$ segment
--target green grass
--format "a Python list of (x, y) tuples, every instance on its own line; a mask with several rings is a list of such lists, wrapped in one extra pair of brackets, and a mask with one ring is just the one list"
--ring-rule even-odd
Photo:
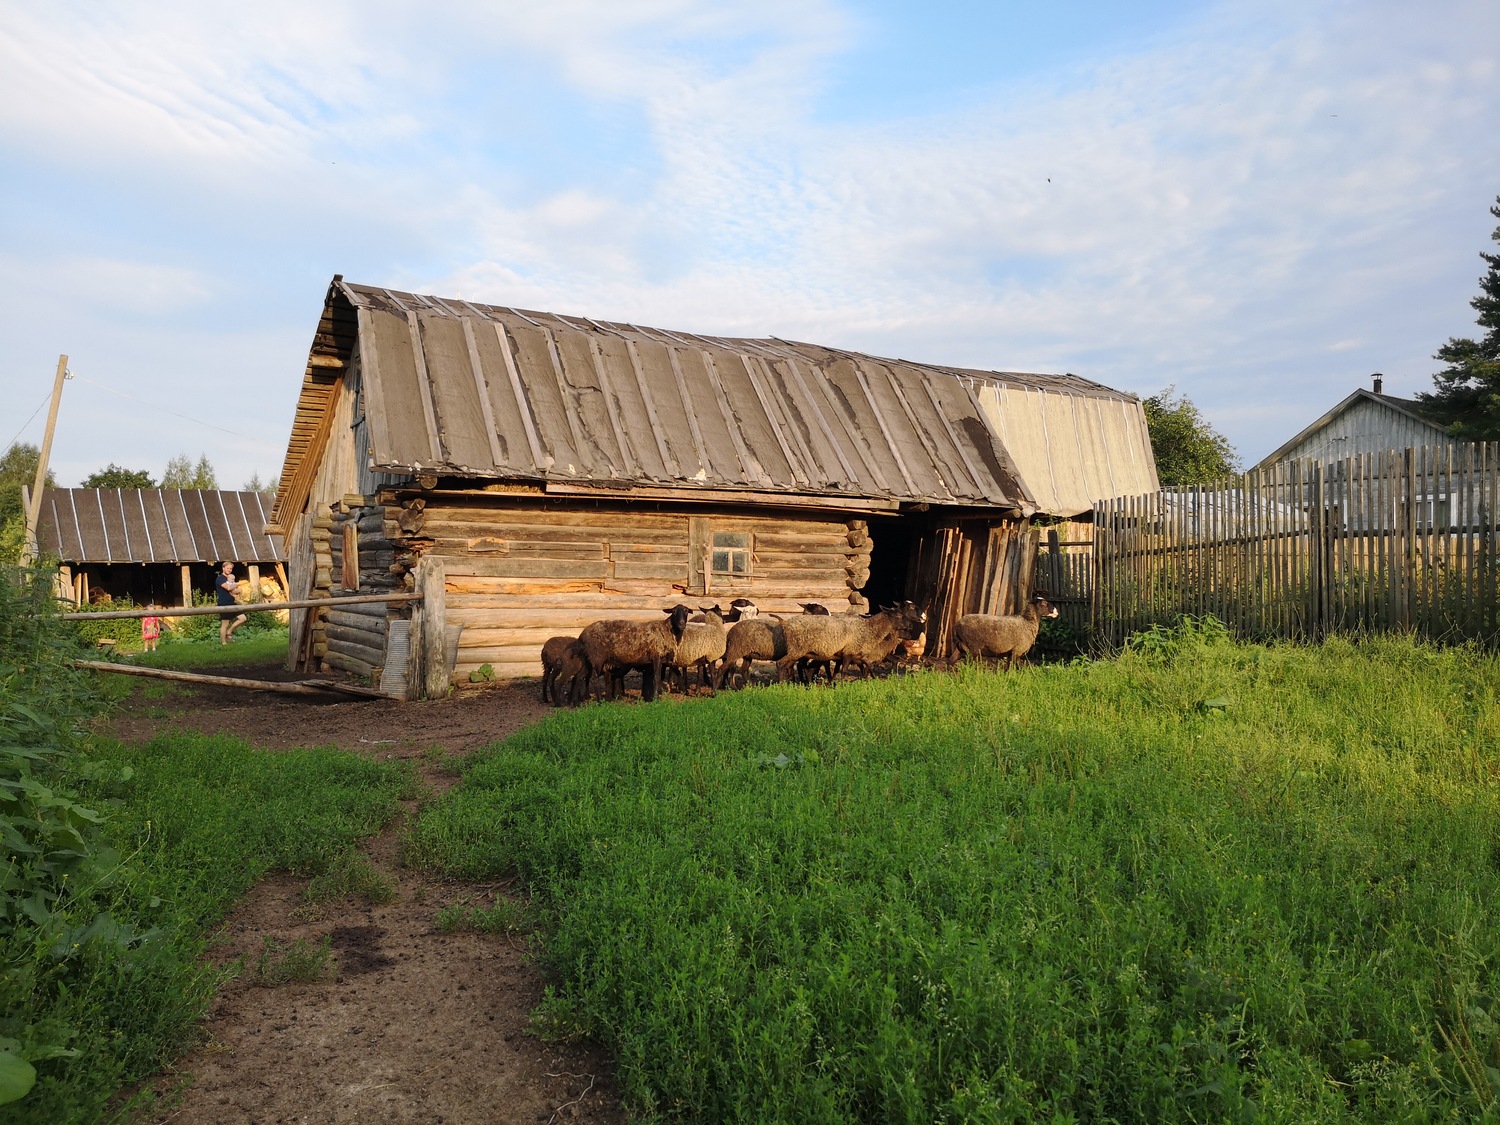
[(1188, 631), (1113, 661), (996, 673), (925, 674), (820, 690), (773, 687), (673, 705), (584, 707), (524, 732), (473, 762), (460, 786), (428, 807), (410, 834), (408, 856), (453, 876), (486, 880), (517, 869), (532, 887), (559, 992), (548, 1001), (548, 1022), (588, 1030), (612, 1048), (629, 1103), (640, 1116), (705, 1121), (1318, 1122), (1494, 1120), (1500, 1064), (1500, 669), (1494, 657), (1397, 641), (1268, 648), (1211, 643)]
[(326, 979), (332, 973), (331, 936), (325, 936), (319, 943), (313, 943), (302, 937), (284, 945), (269, 937), (263, 938), (263, 947), (250, 971), (250, 978), (254, 983), (267, 987), (276, 987), (291, 983), (311, 983)]
[(177, 640), (162, 644), (154, 653), (137, 653), (131, 657), (130, 663), (153, 667), (178, 670), (195, 670), (231, 665), (284, 664), (287, 656), (288, 635), (285, 628), (264, 630), (247, 634), (240, 631), (228, 645), (221, 645), (216, 634), (211, 639)]
[[(106, 812), (102, 842), (119, 860), (105, 887), (79, 899), (68, 922), (69, 958), (60, 961), (47, 944), (27, 944), (18, 933), (2, 944), (6, 965), (5, 996), (14, 1017), (35, 1036), (50, 1031), (77, 1055), (37, 1061), (38, 1083), (28, 1096), (0, 1111), (6, 1121), (54, 1124), (99, 1121), (115, 1092), (154, 1073), (188, 1043), (217, 983), (216, 973), (200, 959), (215, 922), (261, 877), (274, 869), (315, 876), (330, 869), (392, 816), (410, 778), (396, 766), (329, 749), (267, 754), (230, 738), (178, 733), (137, 747), (102, 742), (73, 762), (67, 775), (85, 803)], [(273, 951), (264, 968), (272, 975), (309, 972), (307, 951)], [(102, 909), (110, 924), (88, 934), (89, 921)]]

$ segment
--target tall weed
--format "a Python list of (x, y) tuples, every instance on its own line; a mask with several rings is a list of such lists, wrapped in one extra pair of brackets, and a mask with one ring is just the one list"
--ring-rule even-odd
[(413, 826), (409, 854), (451, 875), (489, 879), (514, 868), (528, 880), (549, 926), (545, 948), (573, 1022), (611, 1044), (632, 1106), (644, 1115), (711, 1121), (1459, 1121), (1496, 1112), (1491, 1081), (1500, 1063), (1500, 665), (1491, 657), (1392, 640), (1267, 648), (1235, 644), (1195, 625), (1129, 648), (1115, 660), (1002, 675), (973, 669), (847, 685), (831, 691), (768, 688), (676, 705), (588, 707), (523, 732), (481, 760)]
[(46, 575), (0, 574), (0, 836), (5, 846), (0, 884), (0, 1101), (3, 1120), (55, 1125), (98, 1121), (119, 1089), (152, 1073), (186, 1043), (217, 982), (200, 960), (206, 931), (257, 878), (272, 868), (316, 875), (388, 820), (408, 779), (400, 769), (328, 749), (264, 755), (233, 739), (182, 734), (133, 748), (91, 737), (86, 726), (102, 705), (90, 678), (69, 666), (78, 642), (53, 614)]

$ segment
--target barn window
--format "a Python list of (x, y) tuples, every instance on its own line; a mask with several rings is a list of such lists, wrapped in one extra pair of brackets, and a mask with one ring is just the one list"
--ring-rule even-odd
[(714, 531), (712, 538), (711, 569), (712, 575), (749, 578), (751, 571), (751, 539), (749, 533)]

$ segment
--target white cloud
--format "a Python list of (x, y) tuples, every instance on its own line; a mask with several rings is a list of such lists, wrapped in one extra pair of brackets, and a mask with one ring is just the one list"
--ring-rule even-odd
[[(833, 3), (562, 0), (546, 4), (467, 3), (417, 11), (391, 2), (257, 5), (252, 9), (118, 2), (10, 8), (0, 32), (0, 145), (104, 173), (141, 167), (225, 204), (227, 223), (255, 213), (284, 213), (292, 224), (348, 223), (380, 275), (356, 279), (713, 332), (773, 333), (970, 365), (1070, 370), (1146, 392), (1175, 381), (1251, 451), (1271, 446), (1341, 394), (1347, 371), (1408, 368), (1424, 382), (1424, 355), (1467, 322), (1466, 293), (1500, 173), (1491, 127), (1500, 110), (1491, 45), (1500, 39), (1500, 8), (1455, 0), (1417, 11), (1395, 3), (1227, 4), (1140, 51), (1030, 86), (1000, 85), (946, 113), (855, 126), (825, 121), (815, 112), (831, 61), (851, 48), (853, 20)], [(594, 167), (562, 175), (491, 154), (524, 123), (548, 131), (547, 81), (596, 106), (625, 107), (639, 123), (640, 174), (625, 182)], [(109, 268), (80, 270), (77, 254), (47, 276), (91, 275), (102, 294), (129, 290), (142, 309), (184, 307), (212, 292), (202, 269), (110, 280)], [(453, 100), (479, 73), (514, 96), (496, 117)], [(556, 124), (559, 150), (589, 143)]]

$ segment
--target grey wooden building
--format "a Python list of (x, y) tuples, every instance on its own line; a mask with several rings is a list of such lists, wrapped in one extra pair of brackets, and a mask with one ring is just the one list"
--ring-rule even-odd
[[(603, 616), (653, 616), (676, 601), (749, 597), (773, 613), (815, 600), (838, 612), (908, 596), (929, 607), (937, 637), (962, 612), (1016, 610), (1029, 585), (1036, 516), (1077, 516), (1102, 497), (1153, 490), (1157, 481), (1140, 400), (1079, 377), (949, 368), (776, 339), (723, 338), (392, 291), (334, 277), (311, 348), (269, 530), (287, 537), (292, 597), (399, 589), (414, 584), (418, 567), (440, 568), (444, 627), (458, 626), (457, 674), (488, 664), (502, 677), (535, 673), (541, 642)], [(291, 663), (374, 675), (391, 661), (409, 610), (353, 606), (293, 614)]]
[(1314, 461), (1334, 462), (1361, 454), (1376, 454), (1413, 447), (1460, 447), (1463, 443), (1449, 435), (1443, 426), (1424, 417), (1417, 401), (1383, 394), (1380, 377), (1375, 377), (1373, 389), (1359, 388), (1260, 461), (1254, 468), (1266, 468), (1279, 463), (1307, 459)]

